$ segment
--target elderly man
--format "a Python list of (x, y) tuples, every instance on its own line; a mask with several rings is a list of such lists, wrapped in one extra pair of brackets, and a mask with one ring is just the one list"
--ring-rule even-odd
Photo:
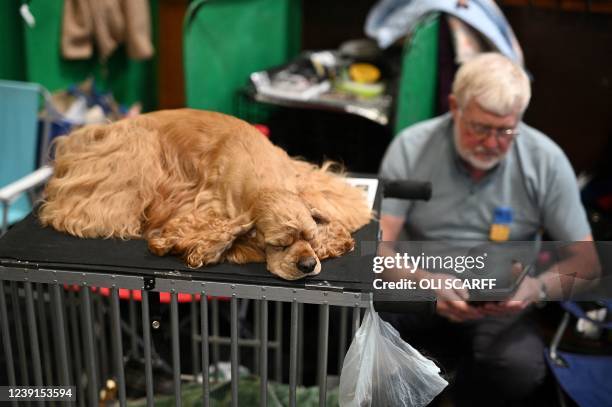
[[(524, 279), (513, 298), (501, 303), (471, 304), (466, 290), (438, 290), (437, 317), (425, 323), (410, 318), (392, 318), (404, 336), (423, 340), (421, 347), (437, 356), (435, 349), (429, 350), (426, 346), (442, 337), (448, 347), (460, 347), (460, 362), (455, 383), (457, 402), (461, 405), (503, 405), (524, 402), (544, 380), (546, 370), (543, 358), (543, 344), (529, 321), (529, 304), (549, 298), (559, 298), (562, 291), (559, 270), (573, 270), (575, 278), (574, 285), (595, 279), (600, 271), (585, 211), (581, 204), (574, 171), (562, 150), (545, 135), (520, 121), (530, 99), (530, 83), (523, 69), (500, 54), (483, 54), (464, 64), (457, 72), (449, 98), (450, 112), (406, 129), (393, 140), (382, 162), (380, 173), (382, 178), (429, 180), (433, 185), (433, 196), (429, 202), (410, 202), (392, 199), (383, 200), (381, 223), (384, 241), (396, 241), (404, 227), (410, 240), (485, 241), (491, 239), (494, 213), (501, 208), (512, 213), (508, 239), (518, 241), (534, 240), (543, 230), (554, 240), (571, 242), (559, 267)], [(416, 275), (420, 279), (433, 277), (428, 270), (419, 270)], [(436, 275), (436, 278), (457, 278), (450, 275)], [(463, 342), (449, 343), (450, 338), (459, 338)], [(451, 331), (459, 336), (446, 336)]]

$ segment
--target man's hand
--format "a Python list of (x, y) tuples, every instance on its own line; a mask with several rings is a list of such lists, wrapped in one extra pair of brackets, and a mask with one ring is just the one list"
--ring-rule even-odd
[(438, 314), (445, 317), (454, 322), (462, 322), (467, 320), (480, 319), (485, 315), (479, 309), (468, 304), (469, 294), (466, 289), (446, 289), (444, 280), (456, 280), (455, 276), (444, 274), (430, 274), (427, 278), (440, 280), (440, 289), (435, 290), (437, 299), (436, 310)]
[(511, 315), (520, 312), (536, 301), (540, 300), (541, 281), (536, 278), (526, 276), (521, 283), (513, 296), (507, 300), (499, 303), (486, 303), (482, 308), (484, 313), (489, 316), (496, 316)]

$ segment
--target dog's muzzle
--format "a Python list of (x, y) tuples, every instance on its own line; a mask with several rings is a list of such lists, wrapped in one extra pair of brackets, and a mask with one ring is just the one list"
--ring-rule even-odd
[(298, 270), (299, 270), (305, 274), (309, 274), (309, 273), (313, 272), (317, 264), (317, 260), (313, 257), (303, 257), (297, 262), (297, 266)]

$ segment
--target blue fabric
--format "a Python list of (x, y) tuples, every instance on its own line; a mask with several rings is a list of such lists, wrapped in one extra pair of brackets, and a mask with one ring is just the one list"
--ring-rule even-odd
[[(0, 80), (0, 188), (23, 177), (35, 170), (37, 166), (38, 137), (37, 128), (37, 117), (39, 108), (40, 88), (38, 84)], [(24, 196), (11, 204), (9, 211), (9, 225), (25, 217), (31, 210), (29, 200)]]
[[(601, 327), (608, 329), (612, 329), (612, 322), (603, 322), (594, 320), (588, 316), (578, 303), (571, 301), (566, 301), (561, 303), (562, 307), (576, 317), (579, 318), (585, 319)], [(612, 312), (612, 300), (606, 300), (602, 306), (602, 307), (606, 307), (609, 313)]]
[(566, 393), (581, 407), (595, 407), (612, 406), (612, 357), (595, 356), (587, 355), (576, 355), (564, 352), (558, 352), (562, 359), (567, 363), (567, 367), (558, 366), (555, 362), (551, 360), (547, 350), (546, 355), (547, 362), (552, 370), (557, 380)]
[(381, 48), (386, 48), (400, 38), (411, 32), (422, 18), (429, 13), (436, 12), (443, 12), (455, 16), (471, 26), (491, 42), (500, 52), (516, 62), (522, 64), (521, 57), (514, 48), (513, 40), (514, 35), (509, 24), (494, 2), (486, 0), (470, 0), (467, 7), (457, 7), (457, 2), (448, 0), (382, 0), (375, 5), (368, 15), (365, 27), (366, 35), (376, 39)]

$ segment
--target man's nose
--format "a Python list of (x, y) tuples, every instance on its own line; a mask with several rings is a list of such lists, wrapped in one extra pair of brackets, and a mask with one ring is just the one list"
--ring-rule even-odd
[(499, 142), (498, 137), (495, 131), (491, 130), (487, 135), (482, 144), (486, 147), (486, 148), (491, 149), (499, 147)]
[(306, 274), (310, 273), (315, 269), (316, 265), (316, 259), (313, 257), (302, 257), (297, 263), (297, 268), (302, 272)]

